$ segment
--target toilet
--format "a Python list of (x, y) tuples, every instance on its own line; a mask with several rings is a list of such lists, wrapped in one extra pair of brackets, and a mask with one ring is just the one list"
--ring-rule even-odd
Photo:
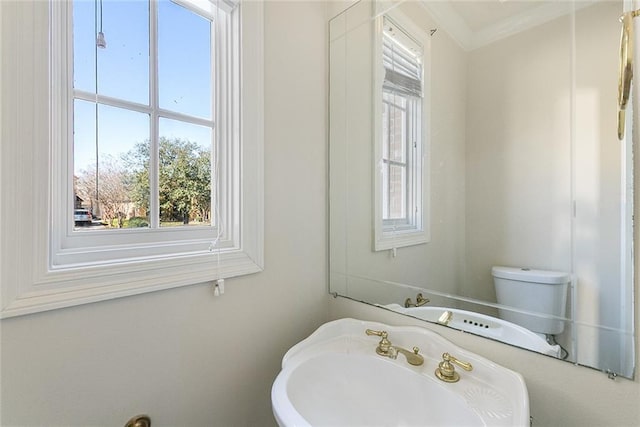
[(562, 333), (564, 329), (564, 321), (545, 316), (545, 314), (558, 317), (564, 317), (566, 309), (567, 287), (570, 281), (570, 273), (512, 267), (493, 266), (492, 273), (498, 304), (537, 314), (536, 315), (519, 313), (511, 310), (499, 309), (499, 317), (503, 319), (519, 325), (546, 337)]

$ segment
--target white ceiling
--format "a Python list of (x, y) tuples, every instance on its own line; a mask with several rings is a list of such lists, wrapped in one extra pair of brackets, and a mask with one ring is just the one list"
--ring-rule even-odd
[(562, 16), (591, 5), (599, 1), (619, 1), (622, 13), (622, 0), (578, 0), (574, 1), (560, 0), (451, 0), (447, 1), (437, 0), (421, 0), (421, 5), (428, 10), (440, 27), (445, 31), (466, 50), (472, 50), (489, 44), (517, 33), (545, 23)]

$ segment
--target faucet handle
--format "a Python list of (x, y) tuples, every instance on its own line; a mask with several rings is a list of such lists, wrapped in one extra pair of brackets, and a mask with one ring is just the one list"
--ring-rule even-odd
[(473, 367), (470, 362), (464, 362), (452, 356), (448, 353), (444, 353), (443, 356), (443, 360), (447, 360), (453, 363), (467, 371), (472, 371)]
[(392, 347), (392, 343), (388, 339), (388, 335), (387, 331), (378, 331), (369, 329), (365, 329), (365, 333), (370, 336), (373, 335), (381, 337), (381, 339), (376, 349), (376, 353), (383, 356), (391, 357), (395, 358), (394, 355), (394, 351)]
[(470, 363), (461, 361), (447, 353), (442, 354), (443, 361), (439, 363), (438, 367), (435, 371), (436, 376), (443, 381), (452, 383), (459, 381), (460, 377), (452, 364), (456, 365), (467, 371), (471, 371), (473, 368)]
[(430, 300), (429, 299), (424, 297), (422, 293), (418, 293), (416, 297), (416, 303), (414, 304), (411, 299), (412, 298), (407, 298), (404, 303), (404, 307), (406, 308), (415, 307), (419, 307), (426, 304), (430, 302)]
[(381, 338), (385, 339), (389, 336), (388, 335), (387, 331), (378, 331), (370, 329), (366, 329), (365, 333), (370, 336), (373, 335), (383, 337)]
[(424, 297), (422, 293), (418, 293), (416, 299), (416, 307), (419, 307), (426, 304), (430, 302), (430, 299)]

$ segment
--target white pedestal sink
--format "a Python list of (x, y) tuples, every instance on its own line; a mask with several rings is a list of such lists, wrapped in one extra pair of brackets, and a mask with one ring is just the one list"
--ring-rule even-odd
[[(526, 386), (521, 375), (456, 346), (432, 331), (417, 327), (397, 327), (351, 319), (342, 319), (324, 324), (310, 336), (290, 349), (283, 358), (282, 369), (272, 386), (272, 402), (274, 414), (279, 426), (529, 426), (529, 402)], [(409, 365), (402, 354), (396, 360), (376, 354), (379, 337), (365, 335), (365, 329), (386, 330), (393, 345), (410, 349), (417, 345), (426, 362), (420, 366)], [(467, 372), (460, 369), (460, 382), (446, 384), (433, 374), (442, 359), (442, 353), (449, 353), (457, 358), (473, 365), (473, 371)]]

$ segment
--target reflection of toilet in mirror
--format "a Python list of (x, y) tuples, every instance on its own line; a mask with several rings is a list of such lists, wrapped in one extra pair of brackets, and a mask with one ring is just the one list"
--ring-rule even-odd
[(557, 319), (565, 317), (567, 293), (567, 288), (570, 281), (570, 274), (562, 272), (493, 266), (492, 273), (498, 304), (517, 309), (532, 314), (527, 314), (505, 309), (499, 309), (500, 318), (513, 322), (545, 337), (549, 341), (555, 344), (555, 336), (561, 334), (564, 329), (564, 320)]

